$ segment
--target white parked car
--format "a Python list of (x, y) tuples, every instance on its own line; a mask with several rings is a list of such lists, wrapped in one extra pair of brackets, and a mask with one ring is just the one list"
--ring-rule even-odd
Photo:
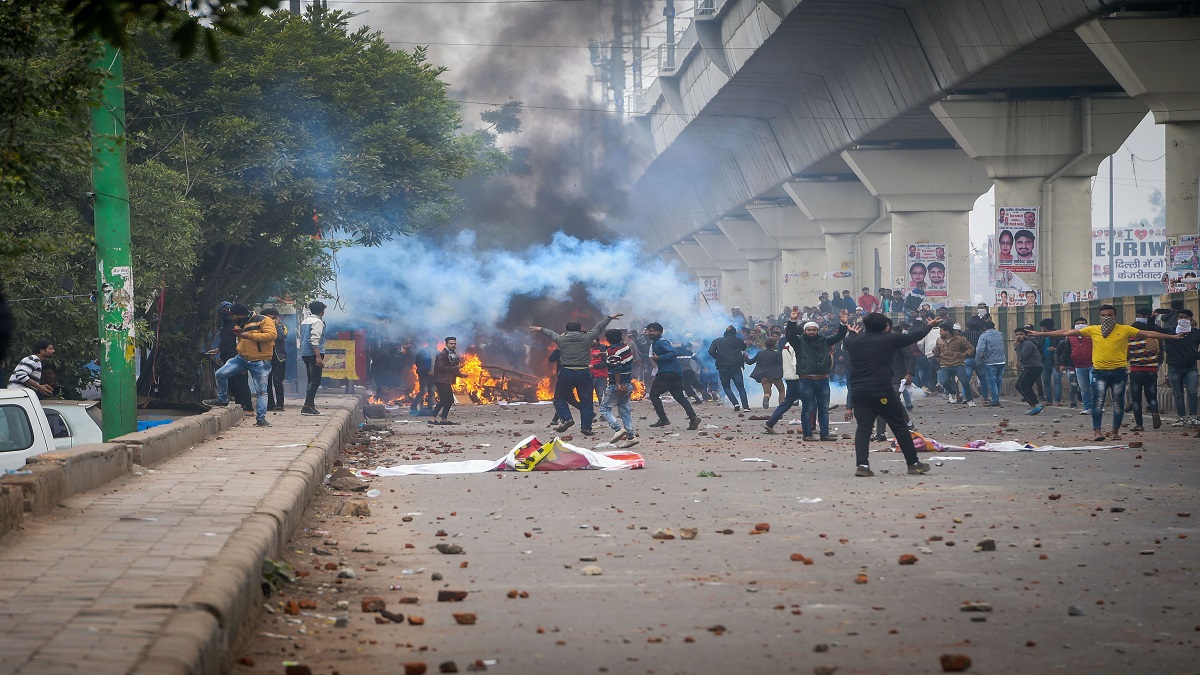
[(13, 470), (22, 468), (26, 464), (26, 459), (56, 449), (53, 433), (35, 392), (26, 388), (0, 390), (0, 470)]

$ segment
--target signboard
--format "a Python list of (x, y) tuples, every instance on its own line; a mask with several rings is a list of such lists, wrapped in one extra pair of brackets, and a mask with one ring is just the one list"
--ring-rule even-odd
[(324, 378), (358, 380), (355, 356), (355, 340), (328, 340), (325, 344), (325, 366), (322, 374)]
[[(1118, 282), (1160, 281), (1167, 269), (1168, 247), (1164, 228), (1131, 226), (1114, 230), (1112, 237), (1112, 280)], [(1093, 283), (1100, 284), (1109, 282), (1109, 229), (1092, 230)], [(1180, 256), (1184, 257), (1185, 264), (1190, 261), (1191, 255), (1181, 246)]]
[(905, 289), (914, 288), (918, 282), (925, 282), (926, 298), (948, 298), (948, 286), (946, 246), (944, 243), (912, 243), (907, 245)]
[(720, 278), (704, 278), (701, 282), (701, 295), (707, 302), (712, 303), (720, 302)]
[(1085, 302), (1097, 299), (1097, 292), (1093, 289), (1088, 289), (1079, 291), (1066, 291), (1062, 292), (1062, 303), (1067, 304), (1077, 302)]
[(997, 233), (997, 249), (996, 260), (998, 269), (1019, 273), (1038, 273), (1039, 206), (1019, 207), (1006, 206), (998, 208)]

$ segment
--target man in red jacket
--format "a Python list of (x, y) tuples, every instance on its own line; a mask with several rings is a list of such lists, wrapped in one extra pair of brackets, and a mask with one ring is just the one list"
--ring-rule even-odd
[[(1090, 415), (1092, 404), (1092, 341), (1090, 337), (1082, 336), (1071, 336), (1065, 338), (1059, 343), (1057, 351), (1057, 359), (1060, 372), (1066, 373), (1068, 368), (1074, 369), (1083, 407), (1080, 415)], [(1081, 317), (1075, 317), (1073, 324), (1076, 330), (1080, 330), (1088, 325), (1087, 320)]]

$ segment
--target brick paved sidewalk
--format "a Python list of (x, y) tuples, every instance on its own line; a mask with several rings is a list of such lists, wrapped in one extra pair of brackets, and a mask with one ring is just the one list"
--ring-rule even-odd
[(54, 514), (0, 540), (0, 673), (72, 673), (183, 672), (199, 665), (206, 670), (222, 669), (225, 645), (235, 640), (242, 621), (237, 607), (255, 604), (257, 597), (245, 598), (244, 588), (258, 589), (257, 569), (263, 555), (287, 540), (312, 491), (313, 481), (321, 481), (328, 459), (351, 430), (358, 397), (323, 397), (320, 417), (300, 416), (299, 406), (270, 416), (271, 428), (255, 428), (253, 419), (147, 470), (66, 500)]

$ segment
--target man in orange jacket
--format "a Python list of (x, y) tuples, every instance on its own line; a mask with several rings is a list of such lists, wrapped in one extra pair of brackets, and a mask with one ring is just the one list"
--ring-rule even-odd
[(256, 426), (263, 427), (269, 426), (266, 416), (268, 383), (277, 332), (274, 321), (267, 317), (253, 312), (243, 304), (235, 303), (230, 309), (230, 314), (241, 327), (234, 329), (238, 336), (237, 355), (228, 360), (215, 374), (218, 393), (217, 399), (205, 400), (203, 404), (213, 406), (227, 406), (229, 398), (229, 377), (244, 372), (249, 372), (255, 385), (256, 403)]

